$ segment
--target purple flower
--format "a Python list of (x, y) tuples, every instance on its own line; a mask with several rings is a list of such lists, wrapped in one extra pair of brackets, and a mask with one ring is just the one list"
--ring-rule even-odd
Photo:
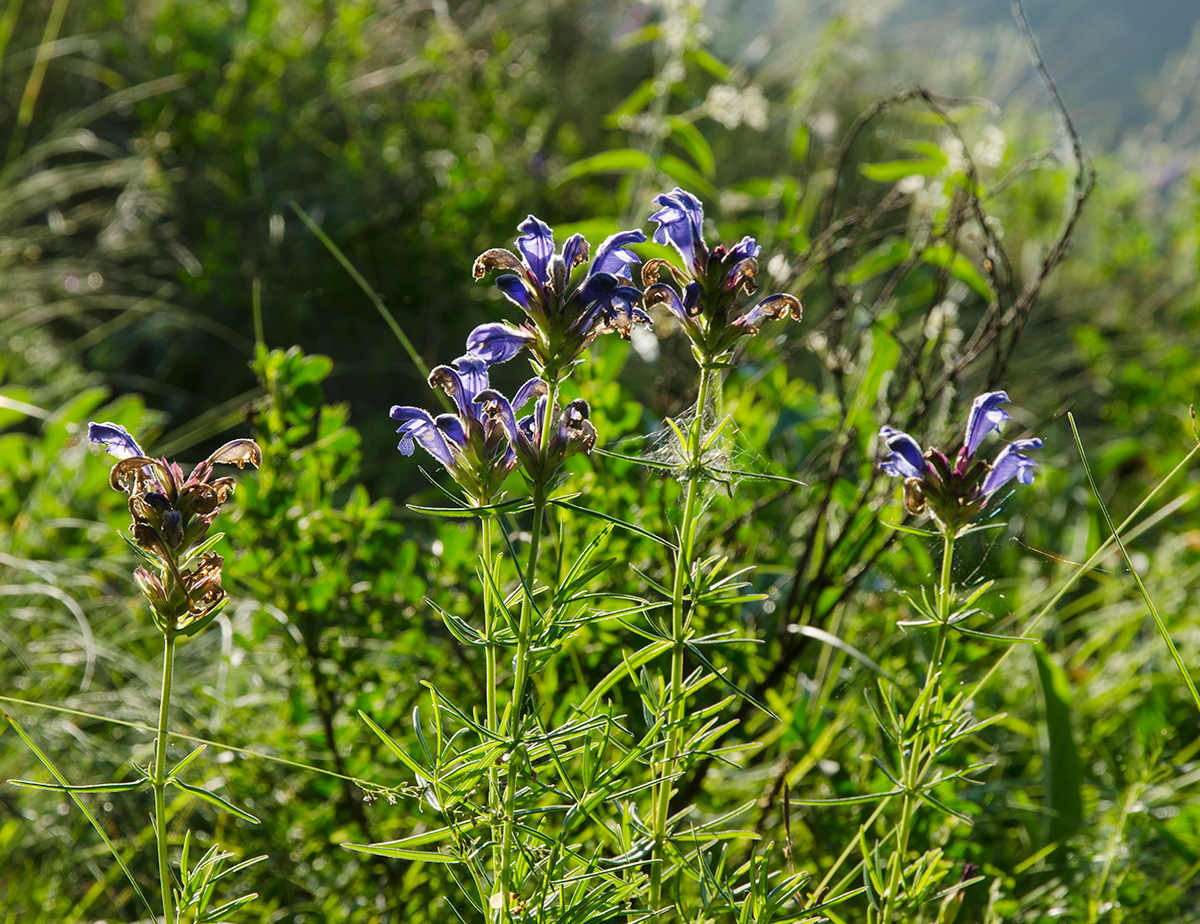
[(579, 452), (590, 453), (596, 442), (597, 434), (589, 419), (590, 410), (587, 402), (581, 399), (570, 402), (560, 412), (556, 406), (549, 415), (554, 429), (543, 440), (543, 430), (547, 417), (546, 396), (539, 397), (533, 413), (518, 420), (514, 412), (514, 405), (498, 392), (490, 390), (479, 393), (478, 399), (487, 404), (488, 410), (499, 422), (508, 438), (512, 450), (520, 461), (525, 471), (534, 482), (545, 485), (550, 483), (567, 458)]
[[(518, 462), (517, 455), (506, 441), (502, 425), (486, 413), (481, 393), (491, 393), (488, 371), (489, 361), (477, 353), (469, 352), (448, 365), (438, 366), (430, 373), (430, 386), (442, 388), (455, 402), (458, 413), (433, 416), (419, 407), (393, 406), (390, 411), (391, 419), (400, 422), (398, 450), (406, 456), (412, 454), (418, 444), (445, 467), (476, 501), (489, 502), (495, 499), (505, 479)], [(522, 385), (511, 404), (519, 409), (536, 395), (544, 393), (546, 385), (534, 377)]]
[(980, 395), (973, 402), (968, 419), (966, 435), (961, 454), (964, 459), (971, 459), (982, 440), (992, 430), (999, 432), (1004, 421), (1011, 419), (1011, 415), (999, 406), (1010, 401), (1006, 391), (997, 391)]
[(963, 442), (952, 463), (948, 455), (933, 447), (924, 451), (912, 436), (888, 426), (881, 427), (879, 436), (887, 453), (878, 464), (885, 474), (905, 479), (904, 502), (910, 513), (919, 514), (927, 508), (945, 531), (957, 533), (979, 514), (997, 490), (1015, 478), (1022, 484), (1032, 484), (1035, 462), (1023, 453), (1042, 448), (1042, 440), (1035, 438), (1018, 440), (1006, 446), (992, 462), (976, 459), (976, 453), (986, 435), (993, 430), (999, 432), (1004, 421), (1012, 416), (1000, 406), (1010, 400), (1004, 391), (981, 394), (973, 401)]
[(880, 468), (887, 474), (894, 477), (915, 478), (924, 478), (927, 467), (922, 451), (918, 443), (908, 434), (885, 425), (880, 431), (880, 436), (889, 451), (888, 455), (880, 464)]
[(571, 284), (572, 269), (588, 261), (589, 245), (579, 233), (571, 236), (558, 253), (551, 228), (531, 214), (520, 226), (516, 243), (520, 256), (504, 249), (489, 249), (476, 260), (473, 273), (477, 280), (493, 269), (509, 271), (495, 278), (498, 289), (525, 314), (527, 320), (520, 326), (492, 322), (477, 327), (468, 338), (468, 348), (490, 362), (505, 362), (528, 345), (536, 369), (548, 380), (556, 380), (576, 362), (589, 343), (600, 333), (616, 331), (627, 338), (634, 323), (648, 323), (649, 318), (638, 306), (642, 293), (632, 285), (631, 266), (641, 260), (626, 246), (647, 240), (640, 230), (623, 231), (607, 238), (600, 246), (588, 272), (575, 285)]
[(109, 422), (101, 423), (91, 422), (88, 428), (88, 436), (91, 443), (104, 446), (108, 453), (120, 460), (134, 456), (144, 456), (145, 454), (139, 445), (123, 426)]
[(1041, 449), (1043, 444), (1041, 439), (1032, 438), (1013, 442), (1005, 447), (993, 462), (980, 490), (986, 496), (992, 494), (1015, 477), (1019, 483), (1027, 485), (1033, 482), (1033, 469), (1038, 464), (1021, 453), (1026, 451)]
[[(642, 271), (645, 306), (663, 304), (679, 320), (703, 365), (715, 363), (730, 352), (741, 337), (756, 334), (764, 321), (790, 316), (799, 321), (803, 315), (800, 302), (791, 294), (774, 294), (746, 309), (736, 307), (739, 293), (752, 294), (756, 291), (755, 276), (761, 249), (753, 238), (747, 236), (730, 248), (719, 245), (710, 250), (703, 238), (703, 211), (699, 200), (692, 194), (678, 188), (654, 198), (662, 208), (650, 217), (658, 226), (653, 236), (654, 242), (672, 245), (682, 258), (682, 268), (662, 259), (648, 260)], [(673, 285), (657, 281), (665, 271), (672, 279)]]
[(649, 217), (658, 226), (653, 235), (653, 242), (660, 244), (671, 244), (681, 256), (685, 269), (695, 269), (697, 274), (703, 273), (709, 259), (709, 252), (703, 237), (703, 208), (699, 198), (677, 187), (670, 192), (658, 195), (653, 200), (663, 208)]

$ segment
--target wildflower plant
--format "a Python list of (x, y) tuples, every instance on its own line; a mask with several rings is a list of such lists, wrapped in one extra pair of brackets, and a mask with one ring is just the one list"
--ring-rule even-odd
[[(557, 250), (550, 227), (531, 215), (520, 227), (517, 251), (488, 250), (475, 262), (475, 277), (502, 268), (496, 285), (525, 315), (522, 323), (494, 322), (479, 326), (468, 336), (466, 355), (432, 373), (429, 384), (446, 389), (458, 412), (435, 417), (418, 407), (392, 407), (404, 455), (420, 445), (465, 491), (454, 508), (416, 510), (480, 520), (481, 623), (440, 611), (447, 628), (461, 643), (482, 649), (485, 670), (483, 715), (451, 702), (431, 683), (434, 740), (428, 742), (414, 712), (424, 760), (413, 757), (368, 717), (374, 731), (415, 775), (427, 806), (446, 820), (436, 837), (424, 834), (352, 848), (382, 855), (465, 865), (475, 886), (472, 902), (488, 920), (585, 920), (633, 908), (657, 916), (682, 907), (678, 879), (693, 876), (709, 862), (693, 828), (670, 816), (671, 791), (684, 766), (705, 752), (719, 723), (710, 713), (687, 715), (687, 698), (720, 676), (701, 649), (719, 639), (699, 637), (691, 618), (697, 607), (718, 608), (760, 598), (745, 593), (744, 575), (698, 553), (696, 542), (705, 485), (712, 476), (703, 461), (730, 421), (714, 426), (710, 409), (719, 406), (720, 376), (737, 341), (770, 317), (801, 316), (798, 299), (781, 293), (744, 308), (741, 296), (753, 292), (759, 246), (749, 237), (728, 249), (705, 244), (702, 206), (691, 194), (678, 189), (659, 198), (656, 240), (673, 244), (683, 262), (653, 261), (642, 272), (658, 299), (675, 305), (701, 367), (695, 415), (683, 426), (672, 422), (685, 458), (682, 520), (664, 524), (661, 535), (580, 504), (558, 490), (570, 456), (589, 453), (600, 438), (585, 401), (556, 402), (562, 387), (594, 338), (650, 321), (630, 270), (640, 259), (629, 247), (647, 239), (640, 229), (613, 234), (599, 247), (589, 269), (572, 278), (590, 249), (579, 234)], [(555, 725), (536, 695), (534, 676), (584, 625), (617, 616), (625, 623), (644, 615), (637, 632), (647, 644)], [(670, 554), (665, 581), (649, 580), (649, 598), (615, 594), (600, 583), (612, 560), (598, 560), (602, 542), (615, 525), (649, 538)], [(490, 385), (490, 367), (527, 351), (538, 377), (523, 384), (511, 399)], [(610, 711), (603, 694), (624, 678), (632, 682), (647, 721), (640, 733)], [(606, 523), (573, 559), (565, 559), (570, 513)], [(551, 509), (560, 511), (553, 568), (543, 567)], [(685, 678), (684, 657), (698, 657), (705, 668)], [(514, 472), (520, 472), (526, 490), (508, 498)], [(498, 531), (510, 556), (495, 554)], [(514, 516), (528, 517), (523, 531), (510, 525)], [(668, 272), (679, 291), (655, 279)], [(505, 670), (511, 668), (507, 695), (501, 690)], [(579, 883), (566, 893), (556, 883)], [(523, 556), (514, 538), (524, 534)]]
[(944, 678), (951, 664), (948, 641), (951, 630), (994, 644), (1033, 643), (1036, 639), (994, 635), (965, 624), (983, 612), (975, 605), (992, 584), (990, 580), (960, 599), (954, 588), (953, 567), (956, 540), (982, 527), (978, 521), (1001, 487), (1015, 480), (1028, 486), (1033, 480), (1034, 461), (1024, 453), (1043, 447), (1040, 438), (1019, 439), (1008, 444), (989, 462), (978, 454), (987, 435), (999, 431), (1012, 416), (1002, 406), (1011, 400), (1005, 391), (984, 392), (972, 401), (963, 441), (953, 456), (934, 447), (923, 450), (910, 434), (885, 425), (878, 434), (884, 454), (878, 468), (889, 476), (903, 478), (903, 506), (916, 516), (928, 512), (937, 528), (932, 532), (905, 525), (899, 529), (942, 540), (941, 577), (930, 593), (922, 589), (920, 597), (907, 595), (919, 617), (902, 623), (905, 629), (931, 629), (936, 632), (922, 686), (906, 709), (889, 690), (881, 693), (883, 708), (878, 712), (886, 734), (893, 740), (895, 758), (890, 767), (876, 759), (895, 787), (884, 799), (899, 797), (901, 805), (886, 863), (864, 845), (862, 861), (866, 869), (866, 886), (871, 896), (867, 922), (911, 921), (921, 905), (936, 899), (944, 904), (938, 920), (961, 902), (961, 889), (975, 880), (969, 872), (957, 886), (947, 890), (938, 885), (949, 869), (937, 848), (912, 861), (908, 851), (917, 811), (924, 804), (966, 821), (937, 797), (937, 789), (982, 769), (987, 762), (950, 764), (948, 753), (1003, 716), (976, 719), (964, 694), (954, 693)]
[(154, 823), (162, 914), (165, 924), (186, 920), (212, 920), (250, 902), (256, 895), (245, 895), (210, 910), (214, 881), (258, 861), (261, 857), (223, 869), (230, 855), (214, 845), (194, 863), (189, 862), (190, 833), (185, 836), (178, 878), (171, 873), (165, 792), (169, 785), (195, 796), (253, 824), (259, 819), (206, 789), (183, 781), (180, 774), (205, 750), (203, 744), (167, 770), (167, 742), (176, 645), (180, 638), (193, 636), (208, 626), (229, 600), (221, 582), (223, 559), (213, 550), (223, 534), (208, 534), (221, 508), (234, 491), (235, 481), (228, 476), (215, 477), (214, 465), (258, 466), (263, 455), (253, 440), (239, 439), (224, 444), (185, 476), (179, 464), (148, 456), (124, 427), (114, 423), (90, 423), (89, 442), (101, 446), (117, 460), (110, 474), (110, 486), (127, 494), (132, 521), (127, 542), (145, 563), (133, 575), (150, 607), (154, 623), (163, 636), (164, 650), (159, 714), (152, 762), (135, 781), (42, 787), (70, 792), (125, 792), (149, 786), (154, 793)]

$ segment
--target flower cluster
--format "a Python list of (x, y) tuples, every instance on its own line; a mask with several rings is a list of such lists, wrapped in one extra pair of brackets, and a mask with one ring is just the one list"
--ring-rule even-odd
[(579, 359), (583, 351), (598, 334), (615, 330), (627, 338), (634, 323), (646, 323), (649, 319), (637, 305), (642, 293), (632, 285), (630, 266), (641, 261), (626, 246), (647, 240), (641, 230), (624, 231), (611, 236), (602, 243), (586, 275), (577, 285), (571, 286), (572, 269), (588, 261), (589, 245), (581, 234), (572, 235), (557, 253), (552, 229), (531, 214), (517, 229), (523, 233), (517, 240), (520, 257), (505, 249), (490, 249), (478, 257), (473, 267), (476, 280), (491, 270), (511, 270), (495, 280), (504, 295), (524, 312), (528, 320), (519, 328), (502, 322), (479, 325), (468, 338), (467, 349), (490, 362), (504, 362), (528, 345), (537, 373), (548, 382), (558, 382)]
[[(417, 443), (442, 464), (465, 490), (480, 503), (489, 502), (496, 497), (504, 480), (518, 463), (518, 456), (512, 444), (506, 440), (507, 431), (500, 421), (485, 412), (483, 394), (496, 395), (490, 388), (487, 358), (468, 352), (448, 366), (435, 367), (430, 376), (430, 386), (442, 388), (456, 403), (458, 414), (440, 414), (436, 419), (423, 409), (399, 405), (391, 407), (390, 416), (401, 424), (397, 431), (401, 436), (398, 448), (403, 455), (411, 455)], [(534, 377), (522, 385), (510, 405), (505, 399), (511, 416), (512, 408), (521, 409), (532, 397), (546, 393), (546, 384)]]
[(241, 439), (226, 443), (193, 469), (186, 479), (178, 463), (148, 457), (133, 438), (120, 424), (89, 423), (89, 442), (101, 445), (118, 460), (110, 474), (110, 486), (129, 495), (133, 543), (158, 574), (139, 567), (133, 576), (151, 605), (155, 622), (164, 633), (191, 635), (206, 626), (228, 599), (221, 585), (222, 558), (210, 549), (218, 537), (208, 537), (209, 528), (236, 485), (230, 477), (212, 478), (215, 464), (260, 465), (262, 457), (261, 449), (253, 440)]
[[(705, 367), (722, 360), (742, 337), (756, 334), (764, 321), (789, 316), (800, 321), (803, 309), (798, 299), (788, 294), (773, 294), (744, 311), (736, 307), (739, 291), (751, 296), (756, 290), (757, 259), (762, 249), (752, 237), (745, 237), (729, 249), (720, 244), (709, 250), (703, 235), (703, 207), (693, 194), (677, 188), (671, 192), (659, 195), (654, 201), (663, 207), (650, 217), (658, 226), (652, 238), (657, 243), (671, 245), (682, 257), (683, 267), (678, 267), (662, 259), (649, 260), (642, 269), (645, 305), (665, 304), (677, 318), (691, 341), (698, 362)], [(673, 278), (676, 287), (657, 281), (665, 269)]]
[[(632, 266), (641, 260), (629, 247), (648, 240), (641, 230), (620, 231), (602, 242), (586, 272), (572, 278), (575, 269), (588, 262), (589, 245), (579, 233), (569, 237), (559, 251), (551, 228), (532, 214), (520, 226), (515, 250), (490, 249), (478, 257), (473, 267), (476, 280), (493, 270), (506, 271), (495, 278), (499, 290), (525, 314), (522, 323), (492, 322), (480, 325), (467, 337), (467, 352), (450, 366), (435, 368), (429, 384), (444, 388), (456, 401), (458, 413), (434, 417), (420, 408), (396, 405), (390, 415), (401, 424), (399, 450), (408, 456), (419, 443), (477, 500), (495, 500), (507, 475), (519, 464), (533, 482), (547, 485), (570, 454), (590, 451), (597, 437), (585, 401), (547, 407), (548, 399), (598, 334), (615, 332), (628, 339), (634, 325), (650, 322), (644, 306), (667, 303), (692, 341), (695, 355), (706, 369), (722, 361), (741, 337), (754, 334), (763, 321), (788, 315), (800, 319), (801, 303), (791, 295), (775, 294), (744, 311), (734, 310), (740, 292), (753, 293), (759, 246), (749, 236), (729, 249), (719, 246), (709, 249), (703, 237), (703, 211), (698, 198), (678, 188), (654, 200), (663, 208), (652, 216), (655, 242), (673, 245), (683, 259), (682, 268), (657, 258), (642, 267), (645, 295), (633, 284)], [(511, 401), (489, 386), (488, 366), (510, 360), (527, 348), (538, 378), (525, 383)], [(519, 419), (516, 412), (534, 396), (541, 396), (533, 414)], [(679, 291), (657, 279), (668, 268)]]
[(978, 516), (995, 493), (1014, 478), (1021, 484), (1032, 484), (1035, 462), (1023, 453), (1042, 448), (1042, 440), (1035, 438), (1018, 440), (1009, 444), (990, 462), (976, 458), (976, 453), (985, 436), (993, 430), (999, 432), (1003, 423), (1012, 416), (1000, 406), (1010, 401), (1006, 391), (981, 394), (972, 403), (963, 444), (952, 461), (945, 453), (933, 448), (923, 451), (913, 436), (888, 426), (881, 427), (880, 438), (888, 452), (879, 465), (886, 474), (904, 479), (904, 504), (909, 513), (918, 514), (928, 509), (945, 533), (956, 534)]

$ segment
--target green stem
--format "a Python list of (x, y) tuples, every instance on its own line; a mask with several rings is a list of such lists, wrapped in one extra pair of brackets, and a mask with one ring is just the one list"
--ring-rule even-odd
[[(497, 670), (497, 656), (495, 638), (495, 599), (485, 575), (483, 594), (485, 653), (485, 676), (486, 728), (493, 736), (499, 733), (496, 690)], [(493, 889), (500, 880), (501, 860), (500, 827), (497, 823), (502, 805), (498, 770), (493, 762), (488, 771), (488, 805), (491, 818)], [(493, 522), (491, 517), (484, 517), (481, 522), (481, 561), (486, 574), (492, 567), (491, 551)], [(478, 506), (486, 506), (492, 503), (491, 499), (480, 499)]]
[[(499, 882), (502, 896), (502, 919), (510, 919), (509, 897), (513, 890), (513, 869), (514, 827), (518, 768), (521, 763), (519, 752), (522, 734), (523, 703), (528, 682), (528, 653), (530, 648), (534, 613), (533, 593), (539, 557), (546, 498), (546, 486), (540, 478), (533, 484), (532, 495), (533, 516), (525, 572), (526, 587), (523, 596), (519, 622), (512, 697), (510, 705), (508, 726), (511, 736), (505, 785), (504, 824), (501, 849)], [(539, 451), (544, 465), (554, 418), (558, 384), (551, 382), (549, 387), (540, 434)]]
[(927, 693), (921, 703), (903, 776), (905, 791), (902, 799), (901, 818), (896, 832), (897, 842), (890, 866), (887, 892), (882, 921), (886, 924), (892, 924), (897, 907), (901, 870), (905, 861), (919, 789), (927, 771), (925, 750), (927, 746), (928, 724), (935, 694), (929, 687), (939, 681), (942, 670), (952, 605), (952, 567), (955, 535), (948, 531), (944, 535), (944, 548), (937, 602), (938, 632), (933, 654), (928, 664), (923, 691)]
[(164, 634), (165, 641), (163, 670), (154, 773), (152, 782), (154, 791), (159, 874), (165, 924), (175, 924), (175, 913), (168, 858), (165, 800), (166, 776), (166, 748), (167, 726), (173, 674), (174, 648), (175, 641), (172, 633), (168, 632)]
[(679, 758), (685, 709), (685, 695), (683, 678), (686, 635), (685, 606), (688, 574), (692, 567), (698, 522), (700, 485), (702, 474), (702, 449), (706, 406), (717, 380), (717, 370), (703, 368), (686, 453), (688, 478), (682, 522), (679, 533), (679, 547), (672, 587), (671, 614), (671, 666), (666, 749), (660, 768), (660, 780), (653, 790), (652, 848), (650, 872), (649, 906), (652, 913), (662, 912), (663, 867), (666, 863), (666, 833), (673, 779)]

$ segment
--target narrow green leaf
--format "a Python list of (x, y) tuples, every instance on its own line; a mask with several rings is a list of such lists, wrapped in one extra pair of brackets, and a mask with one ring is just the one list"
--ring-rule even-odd
[(1190, 670), (1180, 655), (1158, 610), (1145, 587), (1137, 570), (1134, 566), (1127, 549), (1101, 497), (1095, 482), (1091, 468), (1087, 461), (1082, 442), (1072, 413), (1068, 412), (1068, 418), (1090, 485), (1106, 524), (1118, 547), (1146, 605), (1154, 619), (1157, 627), (1190, 692), (1198, 710), (1200, 710), (1200, 694), (1191, 676)]
[(646, 170), (652, 166), (652, 161), (645, 152), (633, 149), (615, 149), (588, 157), (568, 165), (555, 172), (548, 180), (548, 188), (555, 189), (581, 177), (604, 173), (634, 173)]
[(449, 518), (475, 518), (509, 512), (518, 513), (533, 506), (527, 497), (513, 499), (496, 504), (481, 506), (467, 506), (451, 508), (406, 504), (407, 508), (418, 513)]
[(948, 266), (951, 274), (966, 284), (985, 300), (991, 302), (995, 297), (989, 283), (969, 259), (962, 254), (954, 251), (949, 245), (939, 244), (926, 248), (920, 256), (926, 262), (943, 269)]
[(191, 550), (183, 557), (178, 561), (181, 567), (186, 565), (197, 558), (212, 550), (216, 545), (225, 535), (222, 531), (211, 536), (202, 543)]
[(712, 177), (715, 172), (715, 158), (711, 148), (701, 132), (696, 127), (693, 123), (674, 115), (669, 121), (671, 136), (688, 154), (692, 159), (699, 171), (706, 177)]
[(876, 182), (893, 183), (912, 175), (929, 176), (937, 175), (945, 165), (944, 159), (940, 162), (926, 158), (920, 158), (861, 164), (859, 169), (863, 176)]
[(422, 768), (379, 726), (362, 710), (358, 710), (358, 714), (368, 726), (392, 753), (413, 773), (423, 778), (428, 779), (431, 772)]
[[(386, 306), (382, 299), (353, 264), (333, 241), (297, 202), (290, 200), (289, 205), (309, 230), (326, 248), (342, 266), (369, 299), (391, 330), (423, 378), (427, 380), (430, 374), (430, 370), (394, 316)], [(434, 392), (446, 411), (452, 410), (452, 405), (448, 396), (439, 389)]]
[(732, 72), (730, 67), (716, 57), (702, 46), (697, 46), (686, 51), (684, 56), (686, 60), (694, 63), (721, 81), (728, 80)]
[(714, 200), (718, 198), (719, 194), (715, 186), (703, 175), (680, 158), (668, 154), (658, 158), (657, 169), (673, 180), (705, 199)]
[(1037, 646), (1034, 651), (1040, 686), (1042, 691), (1046, 718), (1046, 750), (1044, 762), (1046, 810), (1049, 819), (1047, 837), (1048, 842), (1059, 842), (1077, 831), (1082, 823), (1082, 800), (1081, 791), (1082, 765), (1074, 740), (1071, 713), (1070, 684), (1065, 672), (1053, 661), (1043, 646)]
[(743, 689), (718, 670), (697, 646), (688, 642), (684, 646), (710, 670), (715, 678), (719, 679), (744, 699), (752, 704), (762, 712), (776, 721), (780, 721), (778, 717), (765, 705), (747, 691)]
[(223, 798), (205, 789), (184, 782), (172, 777), (167, 779), (168, 783), (218, 807), (244, 820), (254, 824), (261, 823), (257, 817), (239, 808)]
[(366, 854), (431, 863), (454, 864), (462, 862), (458, 857), (438, 852), (429, 852), (377, 845), (347, 844), (341, 845), (345, 849)]
[(1040, 640), (1036, 637), (1018, 636), (1007, 636), (985, 632), (973, 629), (969, 629), (956, 623), (951, 623), (949, 627), (964, 635), (989, 641), (1013, 644), (1038, 644)]
[(19, 779), (11, 779), (6, 782), (16, 786), (39, 790), (74, 793), (90, 793), (94, 794), (103, 793), (132, 791), (142, 787), (148, 782), (148, 777), (144, 776), (134, 781), (75, 785), (53, 784), (30, 781)]
[(852, 267), (847, 275), (847, 282), (851, 285), (859, 285), (898, 266), (911, 255), (911, 246), (907, 240), (895, 239), (885, 242), (866, 254)]
[(168, 776), (175, 776), (179, 774), (197, 758), (208, 746), (202, 743), (194, 749), (174, 766), (169, 772)]
[(548, 503), (591, 517), (609, 522), (650, 539), (663, 546), (673, 551), (678, 551), (677, 546), (669, 541), (634, 524), (626, 522), (617, 517), (579, 505), (568, 503), (562, 501), (551, 499)]
[(847, 654), (883, 678), (894, 684), (899, 682), (876, 662), (863, 652), (844, 640), (833, 634), (814, 626), (800, 625), (797, 630), (800, 634), (831, 646)]

